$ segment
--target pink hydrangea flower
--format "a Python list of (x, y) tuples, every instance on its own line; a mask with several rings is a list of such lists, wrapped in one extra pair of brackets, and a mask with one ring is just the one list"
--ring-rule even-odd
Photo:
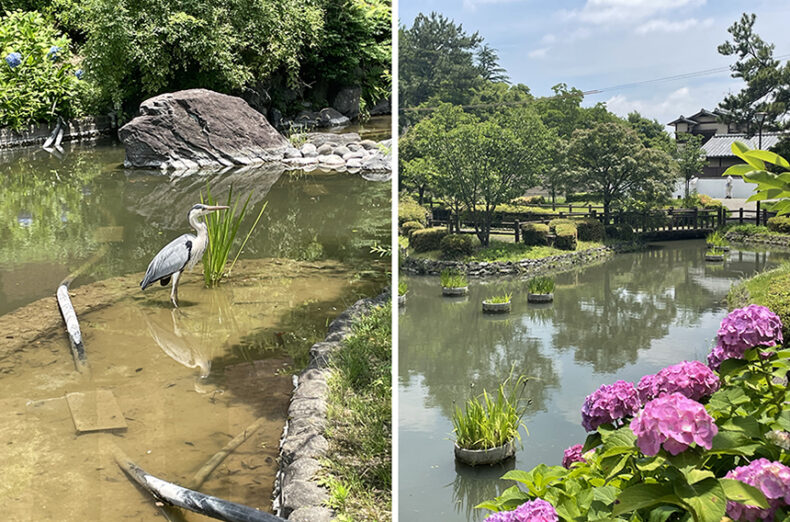
[(718, 430), (712, 417), (708, 414), (703, 405), (677, 392), (654, 399), (647, 403), (642, 411), (631, 421), (630, 428), (637, 437), (637, 445), (644, 455), (655, 456), (662, 447), (672, 455), (676, 455), (686, 450), (692, 442), (707, 449), (711, 449), (713, 437), (717, 434)]
[(718, 342), (721, 346), (725, 358), (742, 358), (746, 350), (759, 346), (770, 347), (783, 344), (782, 325), (780, 318), (769, 309), (758, 305), (750, 305), (743, 308), (734, 310), (722, 320), (720, 328), (717, 333)]
[(548, 502), (539, 498), (528, 502), (521, 505), (513, 511), (498, 512), (490, 515), (485, 519), (485, 522), (559, 522), (559, 518), (553, 506)]
[(708, 354), (707, 359), (708, 367), (715, 371), (718, 371), (723, 361), (728, 358), (721, 344), (717, 343), (716, 347)]
[(583, 446), (580, 444), (576, 444), (564, 450), (564, 454), (562, 462), (562, 466), (569, 470), (573, 462), (586, 462), (586, 459), (583, 458), (582, 453)]
[(601, 425), (635, 415), (639, 410), (641, 404), (633, 383), (619, 380), (610, 385), (604, 385), (587, 397), (582, 408), (582, 426), (589, 432), (594, 431)]
[(655, 398), (677, 392), (693, 400), (698, 401), (711, 395), (719, 389), (720, 383), (719, 378), (706, 366), (698, 361), (686, 361), (664, 368), (655, 375), (644, 376), (637, 385), (637, 392), (642, 405)]
[(780, 507), (790, 504), (790, 468), (778, 462), (772, 462), (764, 458), (753, 461), (746, 466), (738, 467), (728, 472), (725, 477), (735, 479), (758, 488), (765, 495), (769, 502), (770, 508), (764, 509), (731, 501), (727, 501), (727, 515), (734, 520), (743, 521), (773, 521), (776, 510)]

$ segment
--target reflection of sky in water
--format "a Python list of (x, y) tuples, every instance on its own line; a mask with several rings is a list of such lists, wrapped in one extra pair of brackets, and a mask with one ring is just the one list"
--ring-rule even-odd
[(33, 223), (33, 215), (29, 212), (20, 212), (18, 216), (17, 221), (22, 227), (30, 227)]
[[(682, 360), (704, 360), (725, 310), (723, 299), (733, 282), (787, 259), (787, 254), (732, 251), (725, 263), (715, 267), (705, 263), (703, 241), (665, 243), (662, 248), (618, 256), (603, 264), (558, 275), (554, 304), (541, 308), (525, 303), (525, 281), (472, 281), (467, 299), (450, 301), (439, 296), (437, 277), (408, 277), (409, 299), (400, 316), (399, 376), (400, 514), (405, 520), (482, 521), (486, 512), (467, 508), (496, 495), (511, 484), (499, 481), (480, 470), (470, 470), (458, 475), (452, 453), (450, 415), (454, 401), (461, 402), (470, 381), (478, 382), (477, 390), (492, 388), (507, 376), (510, 364), (517, 362), (517, 371), (541, 376), (531, 389), (533, 402), (525, 419), (530, 432), (516, 458), (516, 469), (528, 469), (540, 463), (560, 464), (564, 448), (583, 441), (586, 435), (580, 424), (580, 409), (585, 397), (601, 385), (620, 379), (632, 381)], [(479, 310), (481, 300), (495, 290), (513, 292), (513, 312), (505, 319), (487, 320)]]

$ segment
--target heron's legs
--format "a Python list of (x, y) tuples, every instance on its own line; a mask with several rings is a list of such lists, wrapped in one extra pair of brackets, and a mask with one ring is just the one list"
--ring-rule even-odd
[(171, 295), (170, 299), (176, 309), (178, 306), (177, 287), (181, 272), (177, 272), (172, 275), (172, 288)]

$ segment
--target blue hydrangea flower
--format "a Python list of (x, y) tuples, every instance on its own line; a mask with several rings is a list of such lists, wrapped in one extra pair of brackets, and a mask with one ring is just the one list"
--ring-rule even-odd
[(17, 52), (13, 52), (8, 54), (5, 58), (6, 62), (11, 69), (13, 69), (20, 65), (22, 60), (22, 55)]
[(75, 71), (74, 74), (78, 80), (81, 80), (82, 78), (84, 73), (82, 69), (79, 69)]
[(59, 46), (55, 46), (53, 45), (49, 50), (47, 54), (47, 57), (54, 61), (58, 59), (58, 54), (61, 49)]

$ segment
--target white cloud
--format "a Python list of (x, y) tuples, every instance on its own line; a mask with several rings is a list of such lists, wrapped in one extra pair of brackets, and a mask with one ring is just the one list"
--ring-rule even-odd
[[(696, 90), (692, 91), (689, 87), (685, 86), (670, 92), (666, 96), (649, 99), (630, 99), (626, 95), (616, 94), (605, 101), (607, 108), (612, 112), (622, 117), (633, 111), (637, 111), (644, 117), (651, 119), (656, 119), (663, 125), (683, 114), (688, 115), (695, 113), (705, 105), (705, 100), (711, 100), (709, 93)], [(705, 106), (704, 109), (713, 110), (716, 106)]]
[(561, 11), (561, 16), (567, 19), (571, 19), (597, 25), (607, 25), (639, 22), (663, 12), (673, 11), (681, 8), (696, 7), (704, 4), (706, 0), (588, 0), (581, 9)]
[(712, 26), (714, 21), (711, 17), (701, 21), (694, 18), (684, 20), (672, 21), (663, 18), (649, 21), (637, 27), (634, 31), (638, 34), (646, 34), (652, 32), (683, 32), (696, 27), (703, 28)]
[(545, 58), (549, 49), (549, 48), (545, 47), (544, 48), (540, 48), (532, 50), (528, 54), (529, 57), (535, 59), (540, 59)]
[(552, 44), (556, 42), (557, 41), (557, 37), (553, 34), (549, 33), (544, 35), (541, 40), (541, 43), (546, 44)]

